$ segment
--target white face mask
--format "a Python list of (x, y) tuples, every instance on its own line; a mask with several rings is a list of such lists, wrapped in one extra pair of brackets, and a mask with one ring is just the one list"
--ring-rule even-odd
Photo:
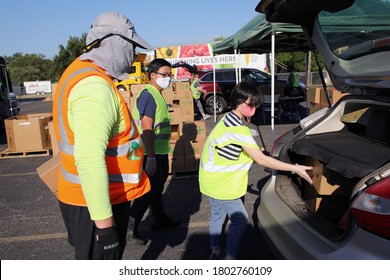
[(157, 85), (158, 85), (163, 89), (167, 89), (169, 87), (171, 80), (170, 76), (165, 78), (157, 78), (156, 81)]

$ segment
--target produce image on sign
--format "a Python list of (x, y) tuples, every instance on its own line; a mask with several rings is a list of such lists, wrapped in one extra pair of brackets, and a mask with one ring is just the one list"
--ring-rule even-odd
[(158, 58), (169, 59), (173, 59), (178, 58), (178, 52), (179, 46), (171, 46), (169, 47), (165, 47), (157, 48), (156, 51), (156, 57)]
[[(208, 64), (198, 63), (200, 61), (195, 58), (204, 57), (208, 57), (212, 56), (212, 50), (210, 44), (192, 44), (194, 45), (173, 46), (157, 48), (156, 51), (156, 57), (166, 59), (173, 64), (181, 60), (193, 65), (195, 64), (199, 70), (206, 69), (212, 69), (212, 64)], [(180, 67), (172, 70), (174, 75), (176, 79), (191, 79), (191, 74), (187, 69)]]
[[(234, 68), (238, 67), (247, 68), (263, 69), (267, 64), (266, 58), (267, 60), (266, 54), (223, 54), (214, 56), (213, 51), (213, 46), (210, 44), (194, 44), (190, 45), (186, 45), (156, 48), (156, 58), (164, 58), (172, 64), (178, 63), (180, 60), (190, 65), (195, 65), (199, 71), (213, 69), (213, 67), (218, 68)], [(176, 80), (187, 80), (191, 78), (191, 73), (185, 68), (179, 67), (171, 70)]]

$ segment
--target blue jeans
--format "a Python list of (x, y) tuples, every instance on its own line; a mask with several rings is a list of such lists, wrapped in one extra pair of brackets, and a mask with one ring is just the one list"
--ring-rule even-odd
[(209, 199), (211, 206), (211, 213), (209, 230), (210, 238), (210, 245), (211, 249), (221, 248), (221, 242), (222, 228), (227, 215), (231, 222), (228, 233), (227, 238), (227, 255), (235, 257), (237, 256), (242, 238), (247, 226), (248, 220), (248, 214), (243, 203), (241, 199), (227, 200), (220, 200), (209, 197)]

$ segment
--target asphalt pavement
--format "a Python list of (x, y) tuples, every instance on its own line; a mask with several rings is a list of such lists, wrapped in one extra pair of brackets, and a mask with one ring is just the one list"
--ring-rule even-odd
[[(67, 243), (67, 234), (62, 219), (56, 198), (40, 179), (35, 169), (52, 157), (51, 156), (27, 156), (12, 158), (0, 157), (0, 221), (2, 229), (0, 235), (0, 260), (74, 260), (73, 248)], [(129, 242), (125, 250), (123, 258), (131, 260), (201, 260), (208, 259), (210, 253), (208, 231), (208, 225), (210, 210), (208, 199), (199, 192), (198, 179), (196, 173), (177, 173), (168, 178), (163, 196), (167, 214), (176, 219), (181, 220), (182, 224), (179, 228), (161, 230), (156, 232), (150, 229), (152, 219), (147, 212), (141, 225), (140, 230), (150, 242), (145, 246), (135, 245)], [(245, 197), (245, 203), (250, 219), (243, 241), (242, 248), (238, 258), (252, 260), (272, 260), (276, 258), (264, 239), (256, 221), (261, 218), (257, 216), (260, 190), (270, 176), (261, 165), (254, 164), (249, 173), (249, 182), (248, 191)], [(249, 126), (258, 134), (255, 138), (259, 145), (265, 146), (266, 150), (271, 150), (271, 138), (273, 134), (275, 138), (296, 126), (297, 122), (276, 124), (273, 132), (270, 125), (254, 119)], [(50, 112), (52, 103), (39, 100), (32, 101), (27, 100), (21, 102), (21, 114)], [(0, 136), (0, 151), (7, 149), (6, 137), (3, 132)], [(211, 131), (215, 124), (214, 118), (210, 118), (206, 122), (207, 133)]]

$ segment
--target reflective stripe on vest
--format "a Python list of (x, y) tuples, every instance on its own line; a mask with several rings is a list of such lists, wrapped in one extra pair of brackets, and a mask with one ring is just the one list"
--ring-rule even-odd
[[(143, 144), (140, 135), (123, 99), (121, 95), (108, 75), (102, 69), (87, 61), (83, 61), (76, 59), (65, 71), (59, 82), (53, 104), (53, 117), (56, 137), (59, 145), (62, 162), (62, 169), (59, 175), (58, 198), (63, 202), (75, 205), (86, 205), (80, 182), (81, 182), (75, 163), (74, 152), (74, 136), (67, 118), (68, 102), (68, 98), (71, 91), (76, 84), (83, 79), (92, 76), (98, 76), (104, 79), (112, 88), (116, 96), (120, 101), (118, 109), (123, 115), (125, 127), (123, 131), (118, 133), (109, 139), (105, 153), (105, 157), (108, 173), (110, 198), (112, 204), (122, 203), (139, 197), (150, 190), (150, 183), (146, 175), (142, 170), (143, 150)], [(129, 159), (128, 157), (132, 142), (138, 143), (139, 151), (139, 159)]]
[[(153, 129), (154, 129), (155, 138), (154, 145), (154, 152), (157, 154), (168, 154), (170, 151), (170, 131), (171, 133), (170, 124), (170, 117), (167, 105), (165, 100), (161, 93), (153, 86), (148, 84), (143, 90), (141, 90), (136, 99), (132, 113), (134, 119), (138, 129), (141, 133), (143, 132), (140, 117), (139, 111), (137, 107), (137, 101), (141, 93), (146, 90), (151, 94), (155, 101), (156, 105), (156, 110)], [(145, 149), (145, 155), (147, 152)]]
[(249, 128), (242, 126), (226, 127), (224, 124), (224, 118), (222, 118), (206, 139), (206, 142), (202, 152), (200, 163), (199, 176), (200, 191), (206, 195), (218, 199), (235, 199), (245, 195), (247, 189), (248, 173), (252, 165), (253, 161), (245, 151), (241, 152), (237, 160), (230, 160), (220, 156), (217, 151), (216, 147), (221, 147), (232, 144), (253, 148), (259, 148), (251, 134)]
[[(109, 174), (109, 181), (113, 183), (126, 183), (137, 184), (140, 180), (142, 170), (137, 174)], [(80, 178), (79, 176), (66, 171), (66, 170), (62, 168), (61, 171), (64, 178), (68, 181), (75, 184), (81, 184)]]
[[(138, 144), (138, 148), (143, 146), (143, 144), (140, 138), (137, 139), (134, 139), (129, 142), (124, 144), (117, 147), (115, 147), (107, 148), (106, 152), (106, 156), (123, 156), (128, 155), (131, 145), (134, 142)], [(63, 153), (73, 155), (74, 153), (74, 146), (69, 144), (62, 143), (58, 143), (59, 147), (59, 148)]]
[[(215, 155), (218, 155), (216, 151), (215, 147), (218, 146), (232, 138), (232, 136), (238, 141), (242, 143), (247, 143), (247, 145), (253, 145), (254, 141), (252, 136), (242, 135), (236, 133), (228, 132), (223, 134), (219, 137), (214, 139), (210, 139), (207, 152), (207, 162), (201, 161), (201, 167), (207, 171), (214, 172), (233, 172), (237, 170), (249, 170), (252, 164), (252, 161), (248, 162), (242, 160), (232, 161), (219, 156), (216, 159)], [(255, 143), (256, 147), (258, 145)]]
[[(128, 154), (131, 146), (131, 142), (136, 142), (140, 146), (141, 142), (140, 138), (139, 138), (116, 147), (111, 147), (107, 148), (106, 152), (106, 156), (111, 156), (115, 157), (120, 156), (124, 156)], [(109, 181), (112, 182), (119, 182), (138, 183), (140, 178), (140, 173), (130, 174), (113, 174), (109, 175)], [(59, 148), (62, 153), (68, 154), (74, 156), (74, 146), (69, 143), (69, 139), (65, 129), (60, 129), (61, 140), (59, 143)], [(83, 73), (91, 72), (95, 72), (97, 75), (101, 76), (100, 72), (96, 68), (92, 67), (86, 67), (75, 72), (71, 75), (68, 78), (64, 83), (64, 85), (70, 80), (74, 77)], [(79, 176), (66, 171), (63, 167), (64, 180), (65, 179), (72, 183), (80, 184)], [(65, 126), (64, 121), (64, 117), (61, 110), (59, 110), (58, 118), (59, 122), (61, 128)], [(60, 92), (60, 105), (62, 105), (63, 96), (65, 92), (65, 86), (63, 86)], [(133, 128), (130, 135), (131, 138), (135, 137), (136, 132)], [(131, 181), (121, 180), (118, 179), (119, 177), (124, 178), (131, 178)]]

